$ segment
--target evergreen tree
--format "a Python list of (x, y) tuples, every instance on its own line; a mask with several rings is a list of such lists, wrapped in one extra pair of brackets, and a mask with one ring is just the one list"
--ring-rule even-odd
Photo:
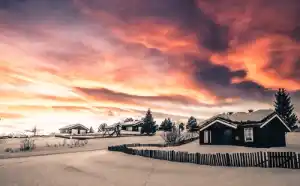
[(297, 120), (297, 116), (293, 113), (294, 109), (293, 104), (292, 104), (290, 95), (287, 93), (285, 89), (281, 88), (275, 93), (275, 100), (274, 104), (275, 110), (287, 123), (290, 128), (293, 129), (297, 127), (296, 123), (298, 119)]
[(94, 129), (91, 127), (90, 126), (89, 133), (94, 133)]
[(166, 124), (165, 131), (172, 131), (173, 125), (173, 124), (170, 118), (169, 117), (166, 121)]
[(198, 126), (197, 128), (197, 121), (195, 117), (191, 116), (188, 120), (187, 127), (186, 128), (191, 132), (197, 130)]
[(179, 128), (182, 132), (184, 129), (184, 124), (182, 123), (179, 124)]
[(167, 119), (164, 119), (161, 124), (159, 128), (161, 129), (159, 130), (165, 130), (167, 123)]
[(290, 117), (288, 121), (289, 123), (293, 124), (291, 128), (293, 130), (298, 128), (297, 121), (298, 123), (298, 118), (296, 114), (294, 112)]
[(160, 128), (161, 130), (166, 131), (171, 131), (173, 126), (173, 124), (171, 120), (170, 119), (169, 117), (167, 120), (167, 118), (161, 123)]
[(147, 135), (152, 134), (154, 134), (156, 132), (156, 128), (155, 123), (153, 119), (152, 114), (150, 110), (149, 108), (144, 119), (144, 122), (142, 126), (141, 133), (146, 133)]

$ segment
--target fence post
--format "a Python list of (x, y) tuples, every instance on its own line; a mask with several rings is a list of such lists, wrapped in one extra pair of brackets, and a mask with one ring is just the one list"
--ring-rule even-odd
[(176, 161), (175, 151), (173, 149), (172, 151), (172, 155), (170, 156), (172, 156), (171, 160), (174, 161)]
[[(272, 167), (271, 162), (270, 162), (272, 158), (271, 159), (271, 155), (270, 152), (266, 152), (262, 153), (264, 154), (264, 159), (266, 163), (265, 166), (265, 168), (270, 167)], [(268, 153), (270, 156), (270, 160), (268, 155)]]
[(229, 153), (226, 153), (226, 164), (227, 166), (231, 166), (230, 157), (229, 158)]

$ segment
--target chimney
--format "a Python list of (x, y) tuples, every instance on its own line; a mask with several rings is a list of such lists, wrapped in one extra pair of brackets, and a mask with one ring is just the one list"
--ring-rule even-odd
[(255, 111), (253, 109), (249, 109), (248, 112), (251, 113)]

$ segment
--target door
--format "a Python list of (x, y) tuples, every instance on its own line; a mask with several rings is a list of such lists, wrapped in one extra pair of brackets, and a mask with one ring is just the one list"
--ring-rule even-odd
[(223, 140), (222, 140), (224, 145), (232, 145), (232, 130), (230, 129), (226, 129), (224, 132), (223, 136)]

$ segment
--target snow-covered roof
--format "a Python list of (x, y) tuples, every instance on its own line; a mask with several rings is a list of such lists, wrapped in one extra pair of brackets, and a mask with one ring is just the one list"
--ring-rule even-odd
[(275, 116), (273, 115), (277, 113), (275, 111), (270, 109), (265, 109), (267, 110), (259, 110), (251, 112), (245, 112), (227, 113), (219, 114), (199, 123), (200, 127), (202, 128), (214, 121), (217, 120), (224, 121), (231, 124), (232, 126), (236, 126), (242, 124), (260, 124), (265, 120), (270, 117)]
[(70, 129), (78, 127), (81, 127), (87, 130), (88, 130), (88, 128), (81, 124), (70, 124), (72, 125), (68, 125), (59, 129), (59, 130)]
[(222, 114), (218, 115), (218, 117), (235, 122), (247, 122), (251, 121), (255, 122), (259, 122), (266, 118), (268, 116), (274, 113), (274, 110), (268, 109), (264, 110), (259, 110), (251, 112), (240, 112), (229, 114)]
[(122, 122), (121, 125), (124, 126), (134, 126), (139, 125), (143, 123), (143, 121), (139, 120), (133, 120), (135, 121)]

